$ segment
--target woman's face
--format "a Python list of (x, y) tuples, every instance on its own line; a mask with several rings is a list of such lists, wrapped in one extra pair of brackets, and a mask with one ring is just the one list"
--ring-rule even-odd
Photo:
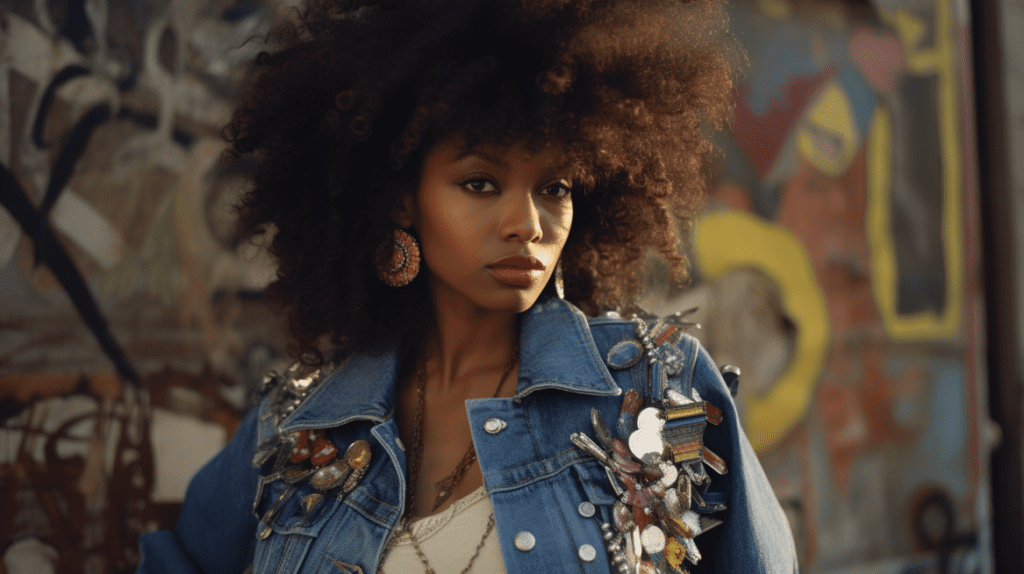
[(570, 183), (554, 164), (559, 152), (550, 147), (531, 155), (521, 143), (508, 148), (494, 144), (482, 144), (468, 150), (459, 145), (460, 140), (449, 138), (433, 146), (426, 154), (415, 199), (408, 198), (402, 218), (417, 229), (435, 301), (453, 304), (468, 303), (481, 310), (522, 312), (531, 307), (552, 275), (570, 231), (573, 213)]

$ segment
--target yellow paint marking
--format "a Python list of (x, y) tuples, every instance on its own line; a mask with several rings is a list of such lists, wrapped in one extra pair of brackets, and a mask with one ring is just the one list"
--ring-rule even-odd
[(962, 160), (958, 119), (952, 9), (949, 0), (942, 0), (936, 3), (935, 46), (930, 48), (919, 47), (924, 35), (924, 23), (907, 11), (884, 12), (882, 16), (896, 27), (907, 49), (909, 70), (916, 75), (938, 75), (937, 101), (939, 113), (940, 147), (942, 158), (942, 245), (945, 258), (946, 303), (941, 315), (930, 311), (902, 316), (898, 311), (897, 291), (898, 271), (891, 227), (892, 120), (887, 108), (879, 104), (871, 125), (868, 140), (867, 182), (869, 198), (866, 230), (872, 250), (872, 286), (877, 305), (888, 334), (895, 340), (952, 339), (959, 334), (964, 305), (963, 280), (963, 265)]
[(838, 177), (845, 172), (856, 155), (861, 137), (857, 126), (852, 102), (843, 88), (833, 80), (822, 91), (808, 109), (797, 131), (797, 143), (802, 155), (806, 159), (821, 172), (834, 177)]
[(825, 296), (815, 277), (809, 254), (800, 239), (785, 227), (742, 212), (725, 211), (704, 214), (696, 223), (694, 233), (696, 261), (702, 273), (710, 279), (715, 279), (734, 269), (752, 268), (763, 272), (778, 285), (783, 306), (797, 327), (793, 359), (769, 393), (746, 399), (744, 424), (749, 438), (755, 450), (763, 452), (777, 445), (789, 430), (801, 420), (809, 408), (825, 359), (830, 337), (830, 328)]

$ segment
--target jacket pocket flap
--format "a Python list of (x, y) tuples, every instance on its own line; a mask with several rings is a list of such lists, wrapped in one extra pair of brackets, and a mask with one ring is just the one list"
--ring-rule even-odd
[(612, 487), (604, 466), (594, 460), (574, 464), (574, 469), (590, 502), (596, 505), (611, 505), (616, 501), (617, 497)]

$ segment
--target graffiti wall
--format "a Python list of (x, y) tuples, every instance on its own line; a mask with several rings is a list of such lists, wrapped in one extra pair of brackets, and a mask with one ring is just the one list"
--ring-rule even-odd
[(698, 307), (699, 334), (717, 361), (740, 366), (743, 376), (739, 396), (745, 427), (788, 514), (806, 572), (989, 572), (987, 468), (988, 441), (979, 344), (978, 246), (966, 3), (944, 0), (862, 3), (816, 3), (765, 0), (736, 3), (732, 26), (747, 48), (750, 66), (736, 95), (737, 113), (709, 205), (692, 232), (697, 284), (687, 292), (657, 294), (670, 302), (664, 310)]
[[(647, 306), (668, 312), (697, 306), (701, 338), (718, 361), (742, 367), (740, 402), (745, 427), (791, 520), (805, 572), (990, 572), (986, 461), (991, 432), (984, 416), (978, 293), (978, 252), (966, 3), (961, 0), (885, 0), (839, 3), (787, 0), (743, 0), (733, 5), (733, 29), (746, 46), (750, 63), (737, 94), (737, 113), (706, 211), (692, 230), (696, 283), (684, 292), (653, 287)], [(244, 42), (282, 6), (257, 0), (65, 0), (6, 0), (0, 7), (0, 339), (0, 509), (0, 572), (132, 572), (139, 533), (172, 525), (190, 476), (223, 445), (250, 404), (254, 381), (283, 357), (283, 324), (258, 293), (274, 272), (256, 248), (233, 237), (230, 207), (245, 179), (246, 166), (223, 162), (219, 135), (252, 46)]]
[(223, 445), (249, 404), (253, 380), (282, 354), (282, 325), (258, 295), (272, 271), (255, 249), (233, 237), (231, 205), (245, 176), (245, 167), (222, 162), (219, 130), (230, 114), (233, 92), (252, 49), (243, 43), (271, 14), (257, 3), (174, 0), (31, 2), (27, 0), (0, 4), (0, 290), (0, 508), (0, 552), (5, 572), (133, 572), (138, 534), (156, 526), (172, 524), (190, 476)]

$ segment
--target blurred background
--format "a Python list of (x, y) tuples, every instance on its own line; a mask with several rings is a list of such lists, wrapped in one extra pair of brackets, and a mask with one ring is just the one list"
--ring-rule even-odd
[[(1022, 333), (1018, 301), (1024, 293), (1024, 221), (1024, 0), (733, 0), (731, 26), (748, 51), (749, 66), (735, 95), (737, 110), (706, 210), (691, 230), (694, 284), (681, 291), (652, 280), (643, 305), (661, 314), (697, 307), (698, 336), (719, 363), (738, 365), (743, 372), (738, 399), (744, 425), (793, 528), (803, 571), (817, 573), (1019, 573), (1024, 571)], [(227, 440), (252, 402), (261, 373), (284, 363), (284, 325), (260, 294), (274, 270), (257, 249), (233, 237), (231, 205), (245, 181), (245, 167), (223, 165), (219, 134), (254, 46), (246, 41), (289, 4), (282, 0), (1, 0), (0, 5), (0, 560), (0, 574), (132, 572), (140, 533), (173, 525), (190, 478)]]

